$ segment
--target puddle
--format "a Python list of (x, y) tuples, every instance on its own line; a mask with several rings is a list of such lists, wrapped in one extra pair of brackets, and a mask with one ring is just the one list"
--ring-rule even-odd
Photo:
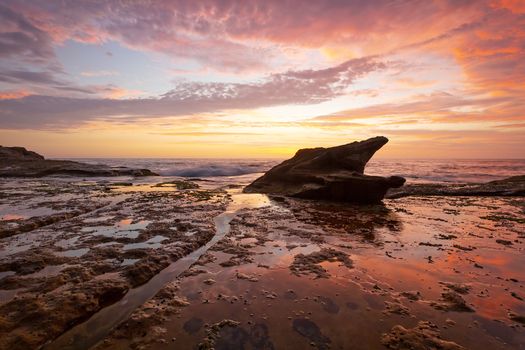
[(115, 245), (122, 245), (122, 243), (117, 242), (113, 242), (114, 241), (110, 242), (106, 242), (95, 245), (95, 247), (105, 247)]
[(121, 220), (114, 225), (110, 226), (96, 226), (86, 227), (82, 228), (81, 232), (91, 234), (97, 236), (101, 236), (119, 238), (127, 238), (134, 239), (138, 237), (141, 230), (145, 229), (151, 221), (146, 220), (142, 220), (133, 224), (133, 219), (128, 218)]
[(16, 272), (12, 271), (1, 271), (0, 274), (0, 280), (4, 278), (5, 277), (6, 277), (16, 274)]
[(28, 218), (34, 217), (47, 216), (53, 214), (60, 213), (61, 211), (50, 209), (52, 208), (45, 207), (29, 208), (17, 206), (8, 206), (7, 208), (3, 208), (0, 205), (0, 220), (2, 221), (17, 220), (15, 221), (30, 219)]
[(123, 259), (122, 263), (119, 265), (124, 266), (129, 266), (134, 264), (140, 260), (141, 259)]
[[(118, 204), (85, 215), (62, 223), (0, 240), (0, 257), (36, 247), (42, 247), (28, 255), (31, 260), (47, 259), (48, 249), (56, 246), (66, 250), (55, 254), (60, 256), (79, 257), (89, 252), (89, 248), (119, 244), (118, 249), (100, 249), (100, 255), (91, 254), (74, 262), (85, 269), (95, 262), (105, 269), (92, 279), (107, 281), (108, 286), (120, 279), (121, 267), (136, 264), (142, 255), (128, 254), (136, 259), (123, 259), (121, 249), (148, 248), (165, 249), (168, 253), (195, 240), (202, 224), (217, 229), (210, 242), (166, 268), (143, 285), (131, 290), (119, 301), (99, 311), (85, 322), (70, 329), (46, 348), (53, 349), (87, 349), (104, 340), (108, 348), (140, 348), (149, 346), (158, 350), (173, 348), (196, 348), (206, 335), (207, 326), (228, 318), (241, 323), (237, 326), (229, 325), (220, 330), (215, 348), (311, 348), (355, 349), (382, 348), (381, 336), (398, 324), (410, 330), (420, 321), (429, 321), (436, 324), (444, 340), (451, 340), (467, 348), (520, 349), (525, 342), (525, 329), (509, 318), (509, 313), (525, 315), (524, 254), (523, 198), (405, 198), (385, 201), (384, 206), (358, 206), (288, 199), (272, 202), (264, 195), (230, 192), (232, 201), (223, 213), (218, 210), (221, 206), (207, 199), (184, 198), (176, 194), (150, 193), (154, 184), (136, 184), (145, 193), (115, 194), (118, 190), (98, 193), (97, 203)], [(471, 312), (448, 311), (435, 308), (436, 303), (444, 303), (441, 296), (461, 284), (469, 284), (469, 291), (458, 296), (475, 311)], [(133, 223), (131, 217), (144, 218), (164, 225), (147, 241), (128, 244), (112, 242), (112, 237), (136, 237), (148, 224), (144, 221)], [(178, 315), (166, 313), (169, 293), (158, 293), (168, 282), (180, 279), (177, 296), (186, 297), (191, 304), (177, 309)], [(56, 275), (64, 268), (61, 261), (51, 259), (45, 268), (26, 277), (44, 277)], [(142, 331), (151, 337), (158, 328), (167, 330), (151, 341), (166, 340), (166, 344), (160, 343), (140, 344)], [(332, 249), (347, 255), (351, 263), (343, 264), (339, 254), (318, 259), (321, 251)], [(11, 300), (19, 290), (30, 294), (34, 284), (26, 289), (0, 291), (0, 300)], [(123, 331), (134, 330), (130, 337), (106, 336), (124, 321)], [(175, 234), (165, 231), (177, 219), (189, 225)], [(45, 296), (52, 301), (72, 285), (68, 282)], [(201, 274), (182, 274), (205, 253), (200, 265), (194, 269)], [(30, 322), (19, 326), (37, 334), (43, 328)], [(147, 312), (156, 312), (163, 321), (156, 325), (156, 316), (138, 324)], [(153, 297), (146, 313), (141, 309), (127, 322), (131, 313)], [(66, 318), (55, 305), (44, 305), (54, 308), (58, 323)], [(233, 181), (220, 179), (214, 182), (202, 182), (201, 188), (216, 186), (221, 181)], [(0, 278), (10, 275), (13, 271), (3, 271)], [(13, 209), (4, 214), (24, 214)], [(44, 343), (56, 335), (42, 337)], [(97, 183), (98, 189), (110, 183)], [(216, 244), (229, 233), (228, 239)], [(113, 225), (116, 219), (125, 218)]]
[(176, 192), (178, 191), (177, 187), (173, 186), (159, 186), (156, 184), (134, 184), (130, 186), (117, 186), (111, 187), (112, 191), (121, 193), (138, 192)]
[(0, 220), (4, 221), (19, 220), (26, 219), (29, 217), (26, 215), (15, 214), (11, 214), (7, 213), (9, 214), (5, 214), (0, 217)]
[(144, 242), (136, 243), (125, 244), (123, 247), (123, 250), (138, 249), (156, 249), (162, 246), (162, 241), (169, 239), (169, 238), (159, 235), (157, 235)]
[(232, 201), (224, 212), (214, 219), (216, 233), (208, 243), (186, 256), (171, 264), (143, 285), (129, 291), (120, 301), (101, 310), (85, 322), (73, 328), (59, 337), (44, 349), (89, 349), (103, 339), (115, 325), (126, 319), (135, 309), (154, 296), (162, 287), (185, 271), (206, 252), (229, 232), (230, 228), (229, 224), (239, 210), (246, 208), (258, 208), (270, 205), (270, 201), (267, 196), (258, 194), (241, 194), (239, 190), (231, 191)]
[(83, 248), (79, 249), (67, 250), (65, 251), (55, 252), (56, 255), (66, 257), (80, 257), (86, 254), (90, 249), (88, 248)]
[(194, 234), (198, 232), (197, 230), (189, 230), (185, 232), (184, 231), (184, 235), (188, 237), (190, 237), (194, 235)]
[(112, 216), (99, 216), (101, 217), (88, 218), (84, 219), (83, 222), (88, 223), (94, 223), (98, 222), (111, 220), (114, 217)]
[(75, 236), (67, 239), (63, 239), (56, 241), (54, 245), (61, 248), (66, 249), (74, 245), (78, 241), (79, 237), (80, 236)]
[[(173, 345), (169, 340), (174, 336), (178, 348), (197, 348), (207, 334), (199, 324), (214, 324), (227, 319), (239, 322), (238, 326), (227, 326), (219, 332), (216, 348), (249, 348), (251, 328), (261, 324), (269, 338), (264, 338), (272, 348), (364, 349), (383, 348), (380, 337), (398, 324), (410, 330), (420, 320), (430, 321), (437, 325), (443, 339), (451, 340), (467, 348), (519, 349), (525, 340), (524, 328), (513, 326), (508, 317), (509, 310), (520, 315), (525, 314), (525, 304), (512, 295), (523, 296), (523, 243), (514, 239), (521, 234), (519, 228), (480, 220), (484, 210), (474, 202), (461, 206), (462, 215), (443, 213), (447, 199), (433, 199), (430, 204), (419, 199), (395, 202), (395, 208), (410, 207), (411, 213), (396, 214), (389, 207), (357, 208), (329, 206), (322, 210), (317, 204), (304, 203), (293, 208), (295, 212), (280, 216), (281, 208), (269, 207), (242, 213), (232, 226), (231, 244), (222, 251), (209, 250), (212, 257), (202, 268), (208, 272), (181, 278), (178, 295), (186, 296), (190, 304), (160, 324), (166, 331), (166, 344), (154, 343), (154, 349), (168, 349)], [(311, 271), (322, 269), (328, 274), (327, 278), (317, 278), (313, 272), (298, 276), (290, 273), (290, 267), (298, 253), (308, 256), (321, 248), (347, 252), (353, 263), (350, 269), (339, 261), (326, 260), (314, 264)], [(468, 293), (459, 295), (476, 310), (472, 312), (441, 311), (432, 306), (448, 289), (443, 281), (453, 284), (467, 283), (471, 288)], [(232, 257), (239, 246), (248, 248), (250, 260), (235, 266), (221, 265)], [(132, 340), (109, 338), (111, 344), (124, 347), (140, 343), (140, 335)], [(508, 207), (494, 199), (501, 209), (514, 215), (519, 208)], [(502, 235), (514, 244), (505, 247), (495, 241)], [(261, 244), (257, 241), (261, 236), (268, 240)], [(455, 247), (475, 247), (471, 251)], [(484, 198), (485, 205), (493, 200)], [(155, 297), (155, 303), (165, 299)], [(490, 229), (479, 229), (478, 224)]]
[(7, 256), (12, 255), (26, 251), (39, 245), (42, 238), (39, 235), (32, 232), (26, 232), (28, 233), (21, 234), (1, 240), (0, 242), (5, 243), (0, 250), (0, 258), (3, 258)]
[(238, 191), (229, 191), (232, 195), (232, 202), (228, 207), (227, 212), (234, 212), (241, 209), (255, 209), (271, 205), (271, 201), (268, 196), (261, 194), (235, 193)]

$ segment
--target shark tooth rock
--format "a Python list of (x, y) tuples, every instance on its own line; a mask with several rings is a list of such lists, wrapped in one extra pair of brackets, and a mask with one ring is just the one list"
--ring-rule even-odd
[(294, 197), (310, 199), (340, 201), (360, 203), (377, 203), (381, 201), (389, 189), (402, 186), (406, 182), (404, 178), (397, 176), (385, 177), (364, 175), (364, 169), (367, 163), (377, 151), (389, 141), (386, 137), (378, 136), (364, 141), (354, 142), (336, 147), (326, 148), (319, 147), (299, 150), (294, 157), (279, 164), (271, 169), (244, 189), (248, 193), (260, 193), (284, 195)]

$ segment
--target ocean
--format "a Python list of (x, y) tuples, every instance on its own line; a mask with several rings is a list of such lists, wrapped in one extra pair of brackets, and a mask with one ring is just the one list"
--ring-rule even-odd
[[(477, 159), (447, 160), (416, 159), (390, 160), (379, 159), (370, 161), (365, 170), (365, 174), (386, 176), (397, 175), (405, 177), (409, 183), (477, 183), (491, 181), (517, 175), (525, 175), (525, 159), (505, 160), (481, 160)], [(233, 177), (242, 175), (263, 173), (282, 161), (277, 159), (270, 160), (266, 159), (201, 159), (137, 158), (78, 158), (73, 160), (91, 163), (100, 163), (112, 166), (123, 166), (137, 168), (147, 168), (164, 176), (193, 177), (205, 178), (210, 177)]]

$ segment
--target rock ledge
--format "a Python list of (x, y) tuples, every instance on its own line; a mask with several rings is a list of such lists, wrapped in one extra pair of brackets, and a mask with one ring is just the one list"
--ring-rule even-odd
[(0, 146), (0, 177), (41, 177), (51, 175), (95, 176), (154, 176), (158, 175), (147, 169), (135, 169), (124, 167), (110, 167), (106, 165), (98, 164), (88, 164), (79, 162), (63, 160), (48, 160), (38, 153), (28, 150), (23, 147), (6, 147)]
[(405, 178), (396, 176), (386, 177), (364, 175), (364, 168), (375, 152), (389, 141), (386, 137), (379, 136), (370, 139), (329, 148), (318, 148), (302, 149), (297, 152), (294, 157), (281, 163), (270, 170), (245, 188), (243, 192), (277, 194), (301, 198), (316, 199), (362, 203), (376, 203), (381, 201), (390, 188), (403, 186)]

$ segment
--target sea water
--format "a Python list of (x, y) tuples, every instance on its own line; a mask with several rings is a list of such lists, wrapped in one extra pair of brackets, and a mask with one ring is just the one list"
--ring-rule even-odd
[[(476, 183), (492, 181), (512, 176), (525, 174), (525, 159), (493, 160), (465, 159), (446, 159), (442, 160), (428, 159), (405, 159), (401, 160), (389, 159), (373, 159), (368, 164), (365, 170), (365, 174), (386, 176), (395, 175), (404, 176), (410, 183)], [(164, 176), (171, 176), (195, 178), (226, 177), (233, 177), (250, 174), (264, 173), (272, 167), (280, 163), (283, 159), (194, 159), (160, 158), (83, 158), (74, 160), (91, 163), (98, 163), (113, 166), (122, 166), (136, 168), (146, 168)]]

